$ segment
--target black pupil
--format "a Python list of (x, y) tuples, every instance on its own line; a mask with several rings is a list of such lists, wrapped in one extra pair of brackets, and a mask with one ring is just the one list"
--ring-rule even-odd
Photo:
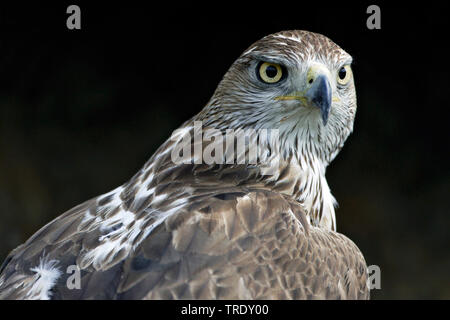
[(346, 69), (343, 67), (342, 67), (339, 72), (339, 77), (341, 80), (345, 79), (346, 75)]
[(267, 67), (265, 73), (266, 71), (266, 75), (270, 78), (274, 78), (277, 75), (278, 71), (276, 67), (272, 65), (271, 65)]

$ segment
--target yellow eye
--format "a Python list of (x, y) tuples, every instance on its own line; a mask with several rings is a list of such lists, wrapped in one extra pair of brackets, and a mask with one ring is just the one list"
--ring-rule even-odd
[(278, 82), (282, 79), (283, 75), (283, 70), (281, 66), (277, 64), (273, 63), (265, 62), (263, 62), (259, 64), (258, 71), (259, 78), (266, 83), (272, 84)]
[(350, 80), (352, 76), (352, 71), (349, 65), (344, 65), (346, 66), (341, 67), (338, 72), (337, 79), (338, 84), (342, 85), (346, 85)]

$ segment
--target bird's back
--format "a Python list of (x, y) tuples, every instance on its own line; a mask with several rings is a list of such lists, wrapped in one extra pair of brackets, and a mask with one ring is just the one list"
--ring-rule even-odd
[(0, 279), (0, 299), (24, 299), (43, 298), (66, 299), (355, 299), (368, 298), (366, 266), (363, 256), (353, 242), (341, 234), (310, 226), (300, 206), (283, 195), (267, 191), (238, 189), (232, 190), (222, 190), (213, 195), (201, 197), (180, 209), (157, 227), (133, 250), (103, 259), (109, 263), (91, 264), (81, 270), (80, 289), (70, 289), (67, 284), (70, 275), (65, 272), (69, 266), (80, 264), (80, 256), (99, 244), (100, 230), (80, 231), (83, 213), (96, 201), (92, 200), (73, 209), (43, 228), (26, 243), (11, 253), (2, 268)]

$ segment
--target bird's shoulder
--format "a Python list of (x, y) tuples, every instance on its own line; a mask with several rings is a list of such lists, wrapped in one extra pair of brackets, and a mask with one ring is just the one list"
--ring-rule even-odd
[[(108, 225), (99, 223), (114, 216), (111, 210), (105, 212), (99, 209), (99, 199), (92, 199), (65, 213), (41, 229), (24, 244), (12, 252), (5, 262), (0, 275), (0, 298), (40, 298), (45, 297), (79, 299), (95, 298), (100, 299), (189, 298), (193, 299), (228, 298), (301, 298), (360, 297), (367, 293), (365, 289), (365, 262), (358, 248), (345, 236), (310, 226), (299, 203), (284, 195), (272, 191), (238, 188), (219, 190), (191, 198), (168, 215), (163, 211), (149, 212), (150, 218), (139, 223), (134, 220), (128, 221), (124, 213), (116, 212), (122, 220), (111, 220)], [(80, 271), (80, 289), (74, 289), (67, 286), (68, 279), (72, 274), (66, 273), (68, 266), (76, 266)], [(38, 291), (37, 284), (48, 284), (53, 281), (47, 292)], [(158, 217), (164, 217), (161, 222), (149, 229)], [(55, 279), (43, 279), (53, 272)], [(127, 238), (133, 238), (133, 242), (127, 244)], [(323, 287), (334, 282), (336, 286)], [(39, 265), (45, 271), (39, 273)]]
[(158, 231), (148, 236), (124, 263), (125, 276), (118, 289), (122, 298), (175, 299), (308, 299), (368, 298), (366, 263), (360, 251), (354, 243), (342, 234), (310, 226), (300, 204), (289, 197), (275, 192), (263, 190), (249, 190), (222, 193), (194, 202), (166, 220), (164, 224), (158, 227)]

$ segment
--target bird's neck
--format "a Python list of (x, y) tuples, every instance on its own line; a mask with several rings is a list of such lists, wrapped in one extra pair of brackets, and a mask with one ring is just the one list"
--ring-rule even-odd
[[(200, 128), (191, 123), (187, 123), (180, 129), (175, 131), (172, 136), (154, 155), (143, 169), (145, 171), (152, 170), (147, 176), (154, 180), (155, 182), (145, 181), (144, 185), (154, 185), (157, 181), (160, 186), (164, 183), (183, 186), (180, 190), (173, 189), (177, 195), (184, 187), (191, 195), (212, 187), (224, 189), (236, 188), (257, 189), (265, 189), (283, 194), (291, 197), (300, 203), (313, 226), (334, 230), (335, 224), (334, 199), (330, 192), (325, 176), (326, 163), (319, 158), (299, 153), (283, 153), (280, 148), (278, 137), (267, 138), (271, 133), (257, 131), (254, 135), (246, 133), (246, 143), (239, 145), (239, 139), (235, 136), (231, 139), (228, 132), (220, 130), (208, 132), (208, 128)], [(256, 155), (255, 159), (251, 159), (252, 155)]]
[(312, 225), (330, 230), (336, 230), (335, 207), (336, 202), (330, 191), (325, 175), (325, 171), (326, 167), (322, 161), (318, 159), (310, 159), (300, 156), (294, 156), (280, 162), (275, 175), (266, 177), (266, 183), (272, 190), (292, 196), (296, 200), (304, 207), (306, 214)]

